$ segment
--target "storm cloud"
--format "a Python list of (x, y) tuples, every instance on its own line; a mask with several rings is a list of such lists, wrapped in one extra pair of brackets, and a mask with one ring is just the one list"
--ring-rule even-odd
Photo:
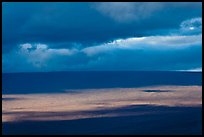
[(45, 71), (87, 70), (190, 70), (202, 67), (202, 13), (201, 3), (197, 2), (193, 3), (163, 3), (159, 2), (153, 3), (144, 3), (140, 2), (134, 3), (93, 3), (89, 2), (83, 3), (58, 3), (54, 2), (46, 3), (9, 3), (3, 2), (3, 53), (2, 58), (3, 68), (3, 72), (22, 72)]

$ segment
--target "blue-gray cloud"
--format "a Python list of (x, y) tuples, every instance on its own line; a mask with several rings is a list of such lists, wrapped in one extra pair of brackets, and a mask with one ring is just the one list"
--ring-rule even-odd
[[(89, 70), (192, 70), (197, 69), (202, 67), (202, 32), (201, 3), (182, 3), (178, 4), (174, 3), (126, 3), (122, 5), (119, 3), (3, 3), (3, 61), (3, 72), (20, 72), (43, 71)], [(148, 9), (146, 14), (144, 9)]]
[[(199, 27), (196, 29), (200, 29), (199, 33), (192, 33), (195, 35), (190, 35), (194, 29), (189, 29), (188, 31), (189, 35), (179, 35), (183, 33), (180, 33), (172, 35), (165, 35), (138, 37), (133, 37), (125, 39), (117, 39), (110, 42), (87, 47), (73, 43), (72, 47), (66, 48), (53, 48), (46, 44), (36, 43), (26, 43), (18, 45), (18, 48), (10, 52), (3, 55), (3, 71), (15, 72), (18, 71), (52, 71), (59, 70), (57, 71), (74, 70), (179, 70), (199, 68), (201, 67), (202, 46), (202, 33), (200, 33), (203, 27)], [(199, 18), (195, 18), (181, 22), (188, 22), (188, 25), (184, 27), (187, 29), (190, 27), (194, 27), (192, 20), (196, 20)], [(176, 32), (183, 31), (183, 26), (181, 25)], [(199, 20), (203, 20), (200, 17)]]
[(191, 34), (198, 33), (202, 33), (202, 18), (198, 18), (200, 17), (196, 18), (195, 18), (183, 21), (180, 26), (180, 31), (184, 34)]
[(118, 22), (124, 23), (131, 22), (140, 22), (145, 19), (149, 18), (152, 16), (154, 16), (165, 9), (168, 15), (168, 11), (170, 7), (171, 8), (174, 9), (170, 11), (173, 11), (179, 8), (181, 11), (182, 13), (182, 10), (185, 10), (185, 8), (201, 8), (200, 5), (201, 7), (200, 3), (192, 2), (178, 2), (174, 3), (170, 2), (129, 2), (102, 2), (100, 3), (96, 3), (94, 4), (94, 8), (105, 16), (107, 16)]
[[(3, 52), (7, 52), (19, 44), (28, 42), (33, 43), (37, 42), (44, 43), (49, 43), (49, 45), (58, 45), (62, 47), (67, 47), (69, 44), (64, 45), (60, 43), (83, 43), (83, 46), (91, 46), (96, 44), (94, 43), (101, 43), (120, 38), (125, 38), (139, 36), (157, 35), (167, 33), (168, 30), (177, 28), (181, 21), (202, 16), (202, 3), (197, 2), (177, 3), (143, 3), (139, 2), (122, 4), (112, 3), (91, 3), (87, 2), (81, 3), (69, 3), (57, 2), (43, 3), (45, 2), (37, 3), (28, 3), (24, 2), (18, 3), (10, 3), (4, 2), (2, 6), (3, 14), (2, 12), (3, 37)], [(119, 18), (123, 19), (127, 19), (128, 23), (122, 23), (115, 20), (115, 18)], [(100, 13), (105, 10), (104, 14)], [(115, 4), (118, 8), (114, 8)], [(102, 9), (100, 8), (102, 4)]]

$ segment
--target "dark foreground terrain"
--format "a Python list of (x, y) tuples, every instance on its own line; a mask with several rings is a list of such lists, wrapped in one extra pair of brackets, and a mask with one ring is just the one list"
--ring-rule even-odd
[[(107, 114), (115, 114), (115, 113), (119, 114), (118, 116), (114, 117), (91, 118), (85, 119), (74, 120), (56, 121), (35, 121), (13, 122), (10, 123), (8, 122), (3, 123), (3, 135), (10, 134), (52, 134), (50, 135), (57, 134), (117, 134), (142, 134), (157, 135), (161, 134), (170, 135), (198, 135), (202, 134), (202, 107), (164, 107), (160, 106), (138, 105), (134, 105), (132, 106), (115, 109), (95, 111), (88, 113)], [(121, 114), (130, 114), (125, 116), (119, 116)], [(139, 113), (142, 115), (133, 115)], [(152, 113), (145, 113), (150, 112)]]

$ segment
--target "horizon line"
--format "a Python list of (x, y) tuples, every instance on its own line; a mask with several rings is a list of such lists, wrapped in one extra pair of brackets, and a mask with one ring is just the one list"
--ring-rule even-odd
[(191, 72), (196, 73), (202, 73), (202, 69), (197, 71), (189, 70), (75, 70), (59, 71), (34, 71), (18, 72), (2, 72), (2, 74), (9, 74), (24, 73), (56, 73), (60, 72), (58, 73), (63, 72), (188, 72), (193, 73)]

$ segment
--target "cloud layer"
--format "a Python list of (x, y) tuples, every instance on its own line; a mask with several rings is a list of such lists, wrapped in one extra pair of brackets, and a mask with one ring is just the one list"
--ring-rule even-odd
[(148, 18), (152, 15), (156, 13), (161, 11), (162, 9), (167, 8), (165, 9), (172, 8), (176, 8), (181, 7), (179, 8), (190, 7), (198, 7), (200, 6), (199, 3), (195, 3), (191, 2), (187, 3), (179, 2), (175, 3), (163, 2), (102, 2), (100, 3), (96, 3), (94, 4), (94, 8), (105, 16), (107, 16), (111, 18), (116, 21), (123, 23), (131, 22), (140, 21), (144, 19)]
[(165, 50), (169, 50), (184, 49), (190, 46), (201, 45), (202, 43), (202, 35), (193, 35), (191, 36), (155, 36), (143, 37), (137, 38), (139, 37), (132, 38), (115, 40), (112, 42), (103, 44), (98, 46), (94, 46), (83, 49), (83, 53), (84, 51), (86, 54), (91, 56), (92, 55), (109, 51), (119, 49), (146, 50), (160, 50), (158, 51)]
[[(201, 67), (202, 45), (202, 32), (194, 35), (190, 35), (193, 30), (189, 29), (188, 31), (188, 35), (169, 35), (159, 36), (135, 37), (124, 39), (117, 39), (110, 42), (106, 43), (99, 44), (94, 46), (86, 47), (82, 45), (73, 44), (71, 48), (51, 48), (46, 44), (32, 44), (30, 43), (20, 44), (17, 49), (14, 50), (7, 54), (3, 54), (3, 71), (8, 71), (12, 72), (19, 71), (52, 71), (59, 70), (57, 71), (74, 70), (185, 70), (192, 69)], [(189, 24), (184, 28), (192, 27), (194, 24), (194, 20), (198, 20), (198, 18), (182, 21), (179, 31), (183, 31), (183, 24)], [(201, 32), (202, 26), (195, 29), (200, 30), (196, 32)]]
[[(2, 58), (3, 68), (3, 72), (20, 72), (43, 71), (56, 71), (79, 70), (191, 70), (197, 68), (202, 68), (202, 17), (202, 12), (201, 3), (171, 3), (151, 2), (145, 3), (141, 2), (129, 3), (112, 2), (108, 3), (31, 3), (3, 3), (3, 53)], [(25, 9), (32, 9), (25, 12)]]
[(108, 16), (112, 18), (117, 21), (122, 22), (137, 21), (146, 18), (152, 14), (152, 13), (158, 11), (161, 7), (162, 9), (163, 5), (162, 3), (154, 2), (147, 2), (149, 3), (143, 2), (138, 3), (136, 2), (132, 3), (128, 2), (114, 2), (106, 3), (108, 2), (104, 2), (102, 3), (98, 3), (94, 5), (97, 11), (101, 12), (103, 15)]
[[(47, 43), (50, 47), (55, 48), (59, 45), (59, 48), (68, 48), (67, 44), (64, 45), (59, 43), (82, 43), (83, 46), (89, 46), (114, 40), (122, 38), (147, 36), (160, 35), (166, 35), (170, 29), (176, 29), (182, 21), (193, 18), (202, 16), (202, 2), (186, 2), (176, 3), (172, 2), (168, 3), (157, 2), (155, 3), (147, 2), (115, 3), (108, 3), (74, 2), (70, 3), (58, 2), (43, 3), (45, 2), (28, 3), (24, 2), (18, 3), (13, 2), (11, 3), (4, 2), (2, 5), (2, 27), (3, 53), (8, 52), (20, 44), (25, 43)], [(52, 45), (56, 46), (52, 47)]]

